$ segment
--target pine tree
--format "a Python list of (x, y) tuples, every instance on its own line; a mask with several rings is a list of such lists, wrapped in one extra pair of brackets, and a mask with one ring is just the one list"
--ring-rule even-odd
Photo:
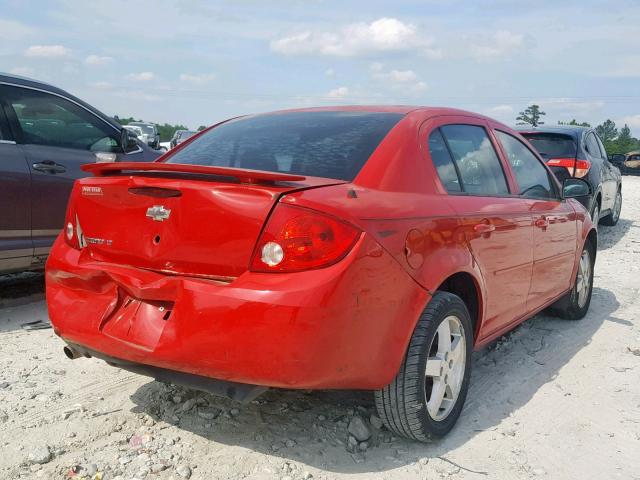
[(540, 106), (534, 104), (529, 106), (523, 111), (521, 111), (516, 119), (518, 121), (518, 125), (526, 125), (528, 124), (534, 127), (545, 124), (539, 119), (543, 116), (547, 114), (540, 110)]

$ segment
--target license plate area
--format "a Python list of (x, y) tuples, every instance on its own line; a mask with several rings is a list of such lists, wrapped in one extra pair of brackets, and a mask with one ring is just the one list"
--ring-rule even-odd
[(156, 346), (167, 322), (173, 313), (173, 302), (149, 300), (144, 300), (125, 294), (120, 300), (115, 310), (102, 325), (102, 333), (108, 336), (141, 347), (146, 350), (153, 350)]

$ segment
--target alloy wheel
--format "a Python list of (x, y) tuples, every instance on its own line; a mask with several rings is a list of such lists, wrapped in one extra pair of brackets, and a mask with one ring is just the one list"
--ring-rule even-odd
[(449, 415), (455, 405), (461, 389), (465, 372), (466, 359), (466, 340), (463, 326), (458, 316), (448, 316), (440, 324), (429, 348), (429, 356), (426, 363), (425, 374), (425, 394), (428, 413), (434, 421), (442, 421)]
[(582, 253), (580, 260), (576, 283), (576, 292), (578, 296), (578, 305), (581, 309), (586, 304), (589, 294), (591, 279), (591, 271), (592, 271), (589, 251), (586, 248)]

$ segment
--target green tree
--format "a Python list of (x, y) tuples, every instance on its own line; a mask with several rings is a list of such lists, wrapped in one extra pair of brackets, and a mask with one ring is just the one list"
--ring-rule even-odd
[(113, 119), (121, 125), (127, 125), (132, 122), (139, 122), (143, 120), (137, 120), (133, 117), (126, 117), (122, 118), (117, 115), (114, 115)]
[(633, 150), (638, 147), (638, 139), (632, 137), (630, 129), (626, 123), (620, 130), (617, 138), (615, 142), (615, 147), (617, 151), (611, 153), (627, 153)]
[(614, 121), (607, 119), (606, 121), (596, 127), (596, 131), (603, 142), (607, 141), (611, 141), (618, 137), (618, 130)]
[(618, 130), (614, 121), (607, 119), (606, 121), (596, 127), (596, 132), (604, 144), (605, 148), (608, 153), (619, 153), (614, 151), (614, 142), (619, 134)]
[(575, 119), (570, 120), (572, 121), (566, 122), (562, 121), (558, 121), (558, 125), (581, 126), (582, 127), (591, 127), (591, 125), (587, 122), (579, 122)]
[(197, 131), (199, 132), (206, 129), (207, 127), (206, 125), (202, 125), (198, 127)]
[(539, 119), (547, 113), (541, 111), (539, 105), (534, 104), (529, 106), (523, 111), (521, 111), (516, 119), (518, 121), (518, 125), (526, 125), (528, 124), (534, 127), (545, 124)]

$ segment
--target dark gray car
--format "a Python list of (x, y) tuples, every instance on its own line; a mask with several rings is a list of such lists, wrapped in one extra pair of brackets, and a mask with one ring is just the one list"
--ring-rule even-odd
[(42, 82), (0, 73), (0, 274), (42, 267), (52, 244), (64, 224), (67, 202), (74, 180), (87, 174), (80, 170), (80, 165), (99, 161), (152, 161), (160, 155), (140, 142), (122, 132), (122, 127), (107, 116), (67, 92)]
[(520, 129), (520, 133), (533, 145), (545, 160), (560, 182), (569, 177), (575, 177), (582, 178), (590, 184), (592, 189), (592, 195), (580, 200), (594, 218), (606, 225), (615, 225), (619, 218), (622, 202), (622, 184), (620, 170), (608, 160), (604, 145), (594, 130), (588, 127), (568, 126), (543, 126), (534, 128)]

